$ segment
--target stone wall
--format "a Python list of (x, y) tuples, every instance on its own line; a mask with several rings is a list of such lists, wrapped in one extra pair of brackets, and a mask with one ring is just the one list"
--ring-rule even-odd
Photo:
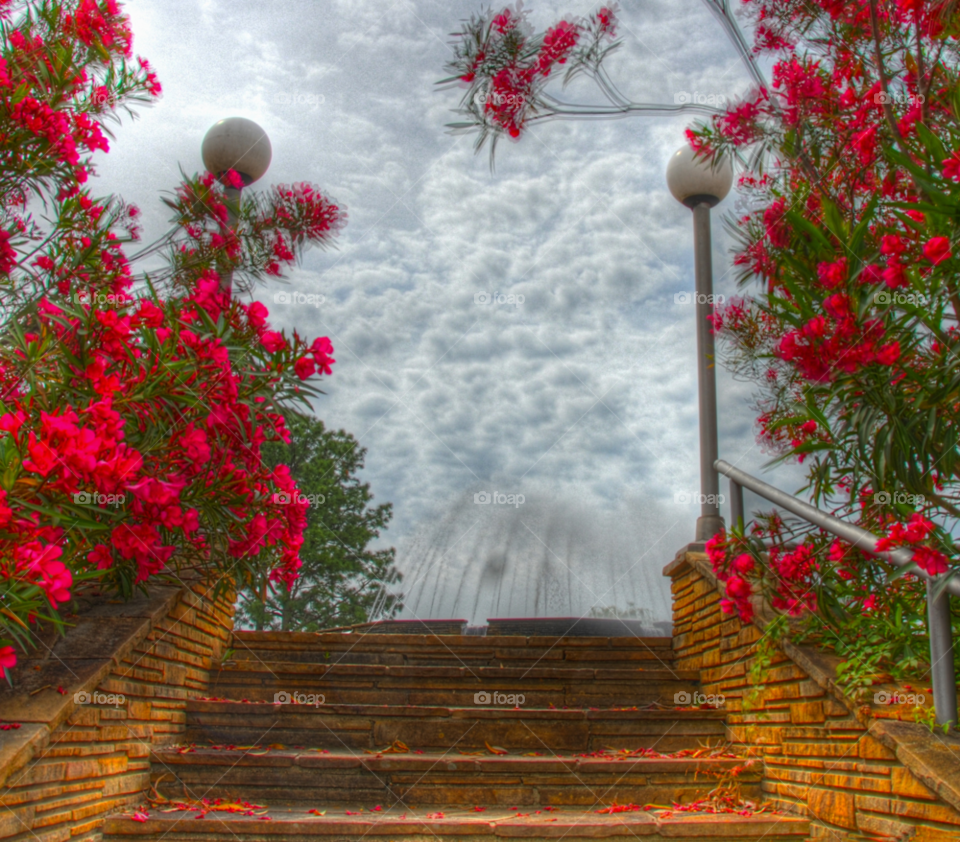
[(883, 718), (888, 711), (851, 704), (833, 684), (837, 659), (787, 642), (775, 649), (761, 685), (752, 694), (749, 673), (764, 622), (746, 625), (719, 610), (722, 586), (715, 578), (707, 558), (697, 545), (690, 545), (664, 571), (672, 580), (676, 668), (700, 670), (703, 694), (723, 695), (730, 741), (755, 748), (764, 757), (763, 791), (776, 808), (812, 819), (812, 838), (845, 839), (856, 833), (925, 841), (960, 840), (960, 741), (912, 723)]
[(184, 730), (186, 697), (200, 695), (208, 688), (212, 664), (218, 663), (232, 629), (233, 593), (222, 594), (215, 600), (209, 586), (196, 581), (183, 588), (156, 588), (149, 598), (93, 606), (76, 617), (65, 639), (49, 635), (21, 659), (12, 675), (13, 687), (0, 690), (0, 723), (20, 725), (0, 731), (0, 838), (41, 842), (95, 839), (104, 815), (120, 807), (141, 801), (150, 780), (150, 747), (180, 741)]

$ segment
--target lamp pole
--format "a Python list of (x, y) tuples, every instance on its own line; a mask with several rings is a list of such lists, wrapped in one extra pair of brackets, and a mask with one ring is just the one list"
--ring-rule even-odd
[[(238, 173), (242, 182), (242, 187), (224, 184), (228, 219), (225, 228), (233, 230), (239, 218), (243, 189), (261, 178), (269, 167), (272, 156), (272, 148), (266, 132), (254, 121), (239, 116), (218, 121), (209, 129), (202, 142), (201, 153), (204, 165), (209, 172), (221, 179), (230, 168)], [(221, 290), (232, 295), (232, 269), (221, 277)]]
[(693, 211), (695, 274), (695, 309), (697, 324), (697, 341), (701, 494), (701, 513), (696, 525), (696, 542), (706, 541), (724, 528), (719, 506), (719, 476), (714, 465), (719, 457), (715, 355), (714, 337), (708, 319), (713, 307), (712, 239), (710, 210), (726, 196), (732, 186), (732, 167), (723, 159), (713, 164), (705, 160), (696, 160), (693, 150), (688, 146), (677, 151), (671, 158), (667, 168), (667, 184), (673, 196)]

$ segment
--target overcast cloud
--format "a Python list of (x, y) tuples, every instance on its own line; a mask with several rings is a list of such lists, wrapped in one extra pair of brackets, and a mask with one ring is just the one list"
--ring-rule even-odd
[[(605, 122), (556, 122), (535, 127), (517, 144), (501, 143), (493, 174), (486, 153), (474, 155), (471, 139), (445, 133), (460, 93), (435, 89), (460, 19), (481, 8), (478, 0), (282, 0), (136, 0), (130, 4), (136, 52), (150, 58), (165, 89), (162, 101), (119, 129), (110, 154), (101, 160), (99, 186), (139, 204), (145, 213), (145, 237), (154, 238), (167, 228), (167, 212), (158, 195), (176, 185), (179, 169), (200, 171), (200, 142), (209, 125), (225, 116), (248, 116), (267, 129), (274, 151), (271, 169), (260, 184), (313, 181), (348, 208), (349, 222), (335, 251), (311, 251), (286, 288), (277, 284), (257, 291), (277, 326), (332, 338), (338, 360), (316, 410), (327, 425), (352, 431), (368, 449), (365, 475), (379, 501), (392, 501), (396, 516), (384, 539), (399, 548), (402, 569), (409, 573), (423, 556), (424, 530), (473, 504), (474, 493), (522, 494), (541, 511), (578, 509), (585, 518), (616, 524), (613, 513), (643, 510), (647, 540), (659, 549), (620, 564), (656, 573), (692, 535), (698, 507), (675, 502), (675, 495), (699, 488), (694, 307), (675, 302), (675, 294), (693, 288), (691, 214), (666, 192), (664, 169), (689, 119), (644, 117)], [(671, 102), (682, 91), (733, 97), (746, 91), (749, 77), (723, 33), (700, 0), (624, 3), (620, 28), (624, 43), (609, 72), (634, 100)], [(757, 473), (768, 459), (755, 445), (749, 387), (719, 373), (721, 456)], [(714, 212), (716, 292), (729, 296), (736, 292), (720, 216), (733, 208), (732, 195)], [(536, 28), (597, 8), (576, 0), (538, 0), (530, 7)], [(284, 289), (324, 295), (322, 307), (274, 304), (274, 293)], [(798, 469), (770, 471), (768, 480), (791, 491), (801, 485)], [(524, 296), (520, 305), (475, 302), (480, 293)], [(570, 99), (590, 96), (589, 88), (574, 88)], [(478, 515), (476, 530), (495, 524)], [(548, 548), (562, 562), (562, 547)]]

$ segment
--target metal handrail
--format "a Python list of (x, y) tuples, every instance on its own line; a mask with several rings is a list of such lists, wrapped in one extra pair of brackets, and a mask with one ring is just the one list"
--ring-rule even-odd
[[(872, 555), (883, 558), (898, 567), (905, 567), (914, 563), (910, 549), (900, 548), (889, 551), (877, 550), (878, 537), (868, 531), (821, 510), (735, 467), (726, 461), (718, 459), (714, 464), (716, 471), (730, 479), (731, 519), (734, 525), (745, 523), (743, 493), (745, 488)], [(931, 659), (931, 675), (937, 724), (958, 723), (956, 675), (954, 671), (953, 648), (949, 594), (960, 596), (960, 581), (953, 579), (942, 585), (944, 576), (932, 576), (917, 568), (913, 574), (926, 581)]]
[[(912, 551), (900, 548), (889, 551), (877, 550), (878, 537), (866, 530), (819, 509), (770, 485), (722, 460), (716, 460), (715, 469), (743, 488), (747, 488), (769, 501), (828, 531), (864, 551), (887, 560), (896, 566), (903, 567), (912, 564)], [(960, 596), (960, 580), (953, 579), (945, 587), (952, 595)], [(918, 569), (914, 575), (925, 580), (933, 579), (940, 581), (942, 577), (932, 577), (924, 571)], [(743, 517), (741, 504), (739, 516)], [(739, 494), (742, 501), (742, 489)]]

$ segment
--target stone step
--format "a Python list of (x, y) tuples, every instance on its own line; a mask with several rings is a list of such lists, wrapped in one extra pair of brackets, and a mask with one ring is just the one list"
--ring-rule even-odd
[(305, 632), (259, 631), (238, 629), (233, 632), (234, 639), (249, 645), (257, 644), (269, 648), (281, 648), (335, 645), (339, 642), (351, 646), (359, 645), (405, 649), (420, 646), (463, 648), (570, 649), (606, 649), (615, 648), (630, 649), (655, 648), (672, 649), (673, 641), (671, 637), (636, 637), (550, 636), (498, 635), (491, 637), (477, 635), (443, 634), (396, 635), (365, 632)]
[(610, 753), (563, 757), (497, 756), (487, 752), (480, 756), (446, 753), (368, 755), (339, 751), (320, 753), (315, 750), (275, 750), (185, 747), (155, 751), (152, 758), (153, 778), (159, 792), (168, 798), (245, 800), (277, 806), (312, 804), (453, 805), (594, 806), (599, 798), (620, 803), (688, 803), (700, 797), (723, 774), (735, 774), (745, 799), (760, 801), (761, 764), (741, 758), (625, 757)]
[(145, 842), (148, 838), (170, 842), (213, 842), (233, 838), (247, 842), (274, 842), (279, 838), (294, 842), (335, 839), (339, 842), (358, 842), (372, 838), (413, 842), (434, 842), (443, 837), (455, 842), (483, 842), (496, 838), (552, 838), (569, 842), (581, 842), (610, 837), (642, 837), (652, 841), (669, 839), (673, 842), (722, 842), (757, 839), (772, 842), (797, 842), (808, 837), (810, 829), (808, 820), (777, 814), (740, 815), (638, 810), (601, 814), (593, 810), (575, 809), (514, 811), (491, 808), (478, 812), (463, 810), (398, 809), (370, 812), (371, 804), (366, 811), (328, 809), (322, 817), (303, 810), (270, 809), (266, 816), (211, 813), (200, 819), (195, 811), (163, 813), (150, 810), (145, 821), (136, 821), (129, 816), (110, 816), (103, 827), (103, 837), (118, 842)]
[(451, 706), (459, 707), (481, 702), (474, 699), (477, 694), (523, 697), (519, 704), (543, 707), (592, 707), (629, 706), (654, 703), (674, 704), (678, 694), (684, 692), (691, 694), (697, 689), (698, 672), (646, 667), (588, 669), (520, 668), (429, 666), (402, 666), (346, 664), (329, 665), (277, 662), (267, 663), (240, 661), (217, 672), (211, 678), (211, 695), (224, 698), (274, 701), (277, 693), (323, 695), (328, 703)]
[(463, 635), (468, 625), (468, 620), (462, 619), (433, 620), (407, 619), (379, 620), (354, 626), (351, 631), (355, 634), (360, 633), (419, 634)]
[(667, 668), (673, 661), (672, 638), (529, 637), (510, 635), (491, 637), (464, 635), (408, 635), (361, 633), (299, 633), (236, 631), (230, 645), (234, 659), (315, 663), (349, 662), (400, 665), (445, 665), (532, 666), (605, 666), (613, 663), (660, 662)]
[(480, 707), (439, 707), (318, 704), (282, 704), (227, 701), (189, 700), (186, 707), (187, 721), (186, 741), (201, 744), (268, 745), (274, 743), (341, 750), (380, 749), (400, 740), (412, 750), (483, 749), (487, 743), (510, 750), (543, 751), (552, 753), (587, 752), (607, 748), (653, 748), (664, 753), (726, 741), (723, 710), (647, 710), (639, 709), (557, 710)]
[(440, 666), (545, 667), (598, 668), (628, 664), (673, 667), (673, 652), (665, 649), (630, 651), (605, 650), (601, 651), (560, 651), (538, 650), (525, 652), (496, 650), (454, 651), (439, 647), (433, 651), (418, 650), (405, 652), (359, 651), (344, 647), (320, 649), (292, 649), (234, 648), (230, 660), (236, 662), (250, 661), (267, 663), (282, 662), (329, 664), (337, 663), (424, 666)]
[(522, 680), (526, 678), (589, 682), (604, 681), (637, 681), (667, 679), (689, 682), (697, 679), (700, 673), (695, 670), (679, 670), (654, 664), (642, 666), (590, 668), (581, 665), (567, 668), (543, 667), (470, 667), (447, 665), (392, 665), (340, 663), (328, 665), (279, 661), (263, 664), (253, 660), (246, 660), (224, 668), (223, 672), (236, 671), (251, 671), (274, 672), (278, 669), (292, 674), (355, 677), (407, 677), (419, 679), (468, 678), (479, 681), (498, 679)]
[(486, 636), (511, 635), (569, 637), (629, 637), (672, 636), (672, 621), (644, 621), (632, 618), (567, 617), (535, 618), (524, 617), (504, 618), (487, 618), (486, 629)]

